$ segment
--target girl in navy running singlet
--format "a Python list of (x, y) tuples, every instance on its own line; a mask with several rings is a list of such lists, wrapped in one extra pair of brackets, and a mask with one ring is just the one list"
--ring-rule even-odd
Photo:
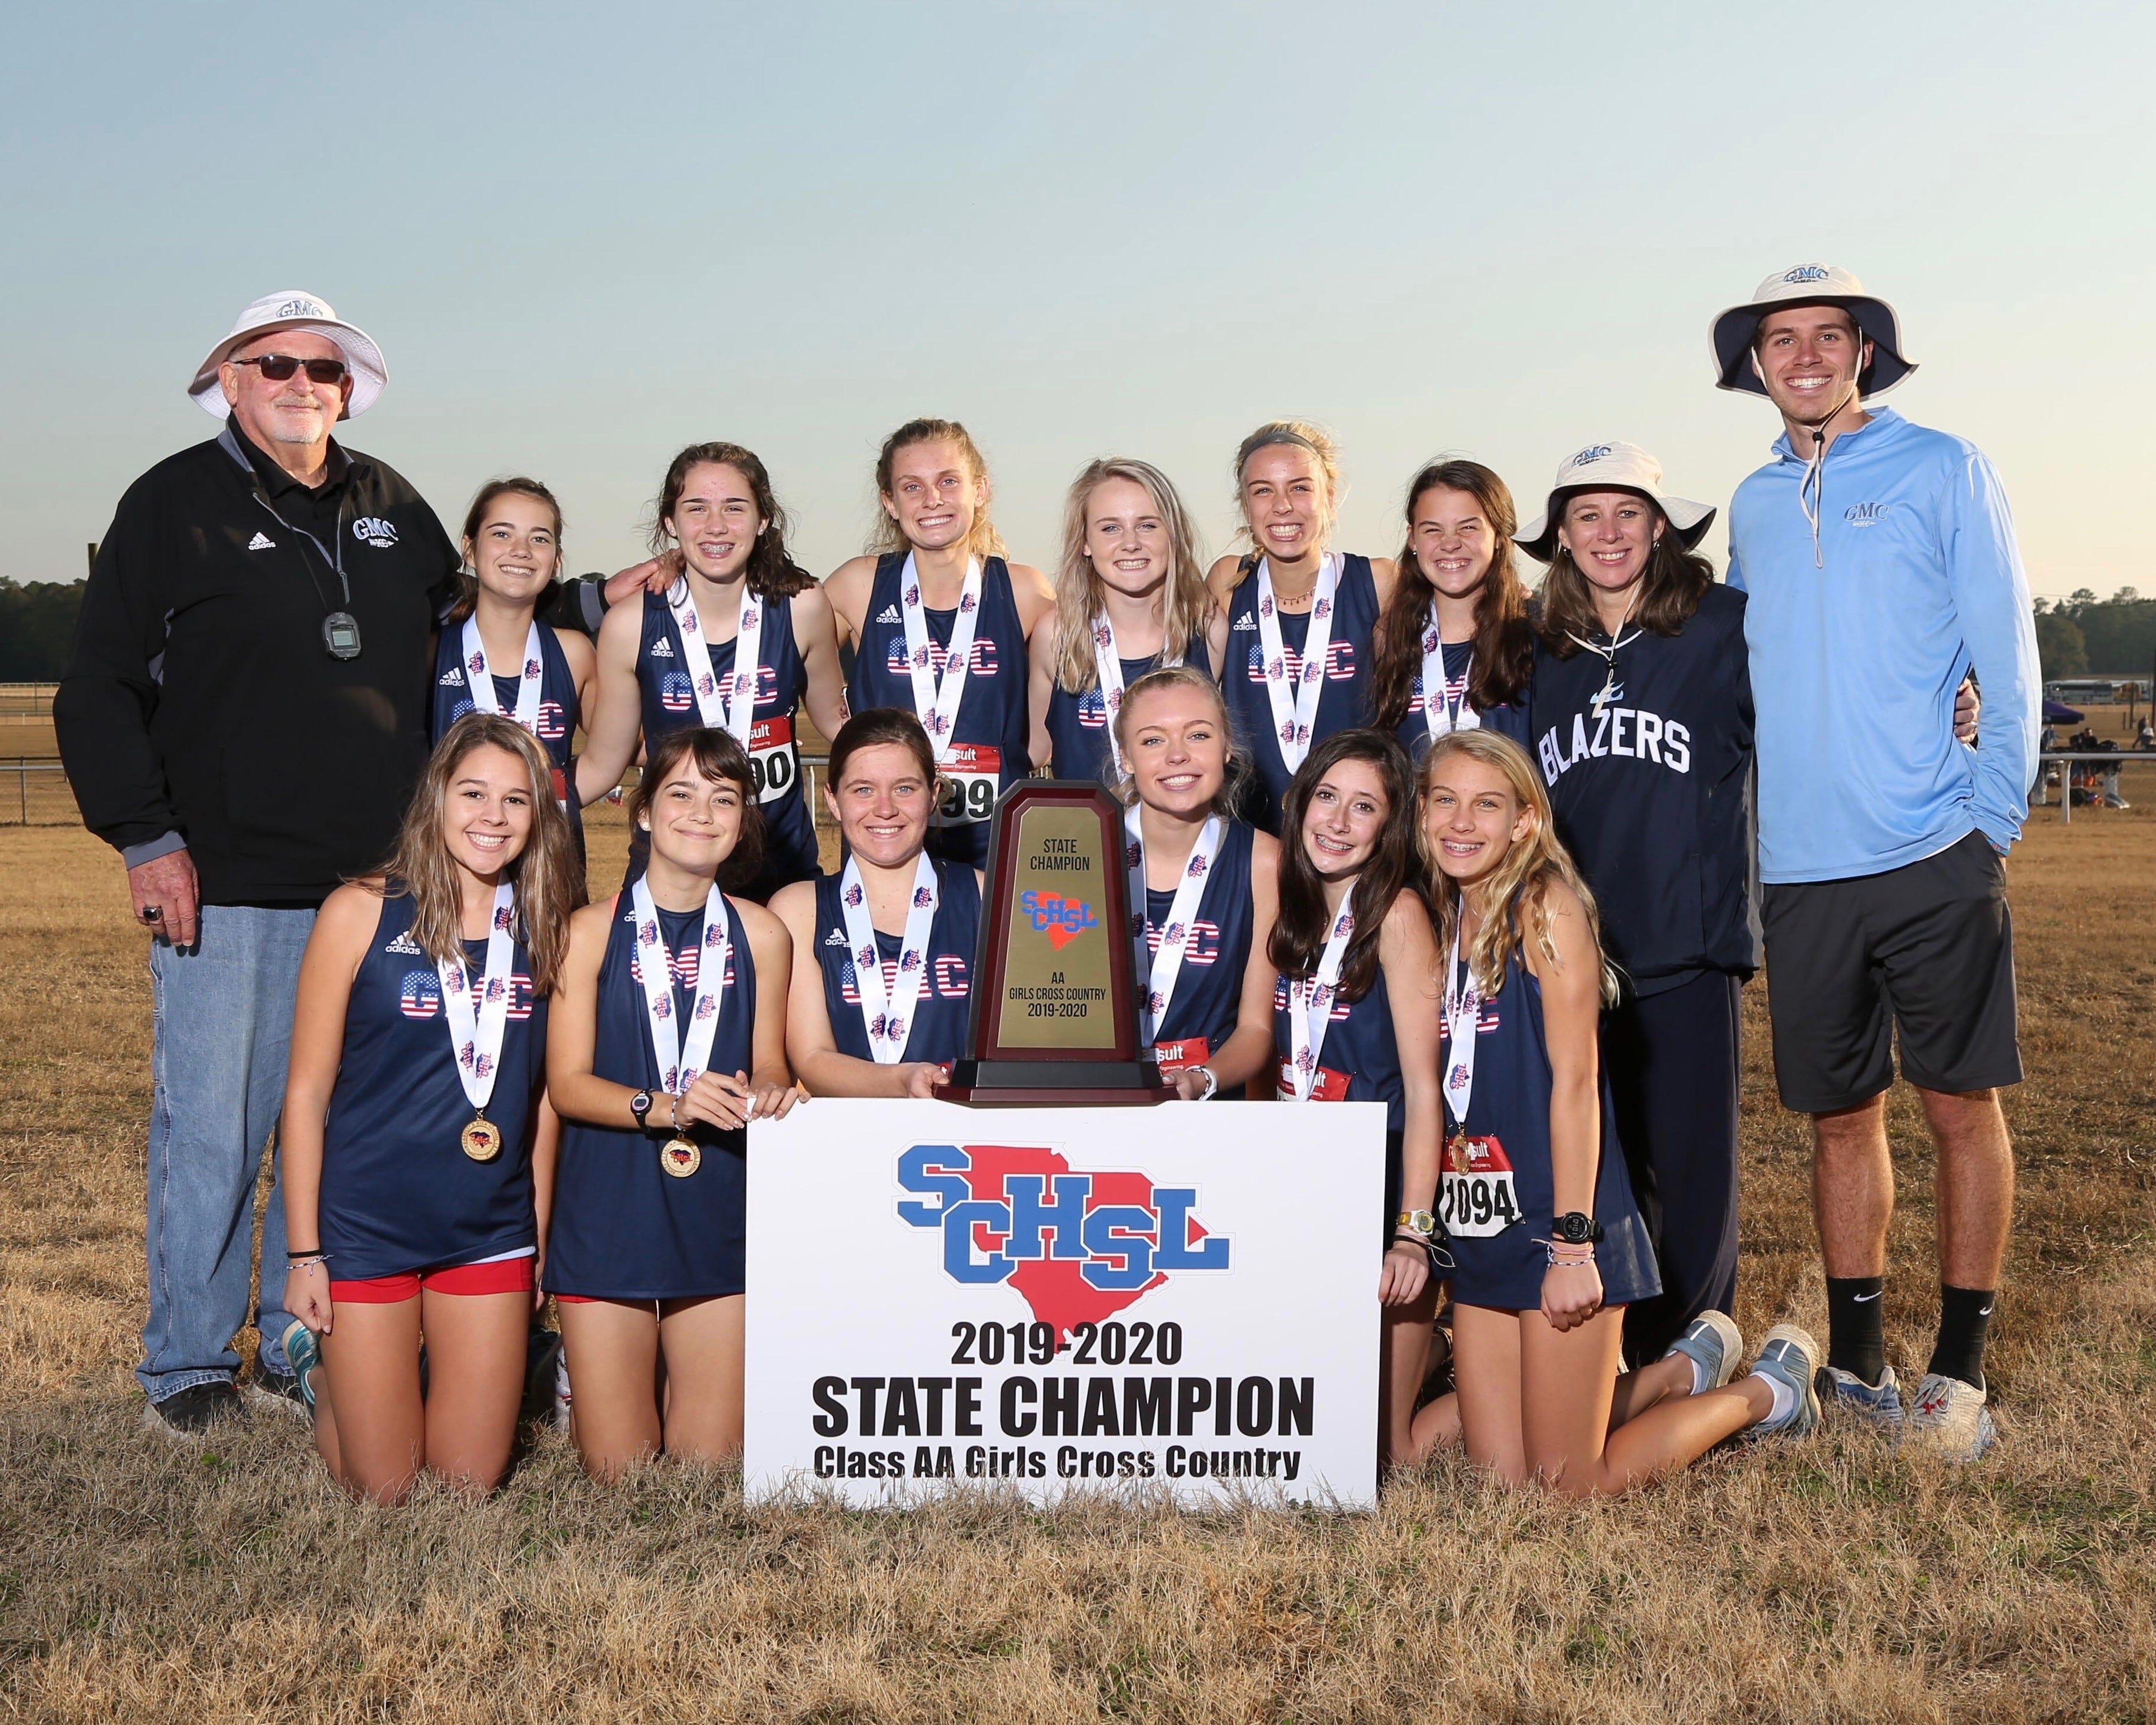
[(963, 1050), (981, 905), (981, 874), (967, 864), (932, 860), (924, 850), (937, 797), (937, 773), (927, 734), (910, 711), (878, 707), (853, 716), (833, 741), (824, 793), (849, 854), (840, 873), (783, 889), (770, 906), (789, 930), (794, 952), (787, 1036), (789, 1060), (813, 1096), (928, 1097)]
[(1514, 565), (1515, 507), (1508, 488), (1495, 472), (1471, 460), (1450, 459), (1429, 464), (1410, 481), (1406, 501), (1406, 539), (1399, 561), (1399, 588), (1379, 622), (1373, 648), (1372, 724), (1396, 732), (1414, 759), (1435, 738), (1453, 730), (1486, 726), (1527, 742), (1527, 692), (1535, 642), (1525, 592)]
[(742, 1444), (746, 1127), (752, 1119), (783, 1117), (798, 1097), (786, 1064), (783, 1036), (792, 949), (783, 926), (764, 908), (719, 891), (721, 869), (741, 849), (752, 860), (759, 829), (750, 758), (729, 732), (699, 727), (670, 732), (654, 743), (629, 807), (632, 824), (649, 835), (648, 866), (620, 895), (577, 913), (548, 1035), (548, 1092), (565, 1122), (551, 1214), (546, 1287), (557, 1296), (573, 1392), (572, 1432), (588, 1472), (609, 1480), (633, 1459), (656, 1452), (717, 1460)]
[[(760, 904), (783, 884), (815, 877), (819, 869), (816, 834), (801, 780), (798, 723), (803, 706), (824, 737), (834, 734), (842, 719), (842, 685), (831, 608), (819, 584), (787, 552), (788, 523), (761, 459), (739, 444), (711, 442), (685, 448), (670, 463), (654, 511), (654, 581), (665, 583), (607, 612), (598, 636), (598, 696), (578, 771), (579, 794), (587, 803), (614, 788), (635, 752), (639, 730), (647, 754), (670, 732), (701, 726), (727, 731), (748, 754), (764, 841), (760, 869), (741, 890)], [(647, 839), (633, 831), (628, 879), (640, 873)]]
[(1372, 658), (1379, 614), (1389, 602), (1398, 574), (1394, 562), (1327, 550), (1341, 488), (1337, 453), (1326, 433), (1301, 421), (1281, 421), (1262, 425), (1243, 441), (1235, 462), (1239, 502), (1252, 552), (1218, 560), (1208, 583), (1229, 623), (1222, 681), (1230, 715), (1259, 771), (1247, 804), (1253, 819), (1267, 831), (1281, 831), (1281, 804), (1290, 780), (1316, 743), (1338, 731), (1368, 724)]
[(1112, 785), (1121, 775), (1112, 729), (1126, 688), (1163, 665), (1192, 664), (1215, 677), (1227, 640), (1227, 619), (1207, 591), (1188, 516), (1168, 477), (1147, 462), (1111, 457), (1090, 462), (1068, 492), (1055, 608), (1041, 620), (1031, 645), (1032, 759), (1051, 764), (1055, 778)]
[(1421, 843), (1440, 911), (1444, 1038), (1440, 1087), (1445, 1127), (1439, 1209), (1454, 1263), (1455, 1392), (1432, 1403), (1414, 1420), (1417, 1453), (1462, 1430), (1469, 1456), (1514, 1485), (1536, 1478), (1570, 1496), (1612, 1493), (1691, 1461), (1722, 1440), (1753, 1426), (1800, 1436), (1816, 1418), (1814, 1344), (1790, 1326), (1771, 1331), (1753, 1374), (1732, 1385), (1742, 1342), (1725, 1314), (1703, 1314), (1656, 1363), (1620, 1377), (1625, 1306), (1661, 1288), (1612, 1127), (1609, 1090), (1599, 1069), (1598, 1017), (1615, 988), (1599, 945), (1594, 902), (1554, 834), (1548, 798), (1528, 755), (1512, 740), (1488, 729), (1455, 732), (1433, 742), (1422, 769)]
[(462, 540), (467, 589), (440, 631), (436, 655), (429, 736), (438, 742), (459, 717), (474, 710), (503, 713), (536, 736), (551, 759), (554, 793), (567, 814), (580, 863), (583, 850), (580, 803), (574, 792), (573, 740), (578, 727), (587, 721), (597, 686), (593, 643), (574, 630), (562, 632), (536, 618), (536, 609), (550, 596), (561, 567), (562, 520), (558, 504), (547, 487), (535, 480), (518, 477), (494, 480), (481, 489), (467, 514)]
[[(570, 909), (582, 875), (541, 744), (508, 717), (470, 713), (451, 727), (429, 762), (386, 874), (339, 887), (314, 922), (300, 973), (280, 1137), (289, 1246), (284, 1308), (295, 1318), (282, 1339), (315, 1414), (316, 1445), (334, 1477), (355, 1494), (397, 1502), (425, 1467), (465, 1491), (488, 1491), (506, 1471), (521, 1398), (539, 1234), (534, 1181), (542, 1194), (559, 1126), (543, 1098), (546, 1002), (566, 954)], [(432, 1358), (431, 1389), (422, 1393), (421, 1336)]]
[(1140, 993), (1139, 1034), (1183, 1100), (1208, 1100), (1221, 1091), (1237, 1096), (1254, 1077), (1271, 1082), (1273, 998), (1277, 976), (1266, 951), (1275, 920), (1279, 842), (1234, 817), (1234, 774), (1247, 765), (1235, 757), (1233, 735), (1219, 687), (1201, 667), (1187, 664), (1152, 671), (1131, 685), (1117, 713), (1115, 734), (1127, 771), (1117, 791), (1127, 806), (1125, 829), (1134, 917), (1142, 906), (1142, 943), (1134, 954)]
[(1379, 1296), (1383, 1323), (1379, 1425), (1382, 1455), (1389, 1463), (1406, 1455), (1415, 1399), (1424, 1374), (1436, 1295), (1430, 1219), (1438, 1171), (1436, 961), (1429, 916), (1412, 869), (1413, 772), (1396, 738), (1373, 729), (1342, 731), (1317, 743), (1291, 782), (1283, 809), (1276, 921), (1268, 945), (1281, 982), (1274, 1003), (1279, 1096), (1287, 1101), (1381, 1101), (1387, 1107), (1387, 1167)]
[(1028, 641), (1055, 600), (1046, 578), (1036, 567), (1006, 562), (1003, 542), (988, 516), (989, 484), (981, 454), (962, 424), (923, 418), (901, 426), (884, 442), (875, 475), (882, 515), (872, 552), (850, 559), (829, 577), (824, 591), (855, 655), (847, 689), (851, 711), (893, 706), (915, 712), (929, 736), (943, 787), (927, 843), (931, 855), (978, 867), (985, 861), (993, 806), (1001, 792), (1029, 775)]

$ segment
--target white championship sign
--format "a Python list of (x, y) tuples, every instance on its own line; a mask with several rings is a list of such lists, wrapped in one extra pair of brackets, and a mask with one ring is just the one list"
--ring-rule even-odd
[(751, 1501), (824, 1491), (862, 1507), (906, 1504), (949, 1486), (1008, 1485), (1042, 1502), (1073, 1488), (1131, 1488), (1199, 1507), (1239, 1497), (1363, 1507), (1374, 1504), (1384, 1124), (1381, 1105), (1167, 1104), (1152, 1107), (970, 1109), (951, 1104), (822, 1098), (752, 1129), (747, 1167), (745, 1486)]

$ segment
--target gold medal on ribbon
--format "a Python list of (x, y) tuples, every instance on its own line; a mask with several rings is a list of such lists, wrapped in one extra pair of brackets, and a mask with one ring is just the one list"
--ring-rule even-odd
[(686, 1178), (697, 1172), (701, 1162), (701, 1148), (691, 1140), (681, 1135), (668, 1139), (660, 1148), (660, 1158), (662, 1168), (667, 1174), (680, 1178)]
[(491, 1161), (502, 1148), (503, 1137), (500, 1128), (483, 1117), (476, 1116), (463, 1128), (460, 1137), (461, 1147), (467, 1157), (476, 1162)]
[(1466, 1135), (1456, 1130), (1445, 1142), (1442, 1166), (1443, 1171), (1465, 1173), (1470, 1169), (1470, 1158)]

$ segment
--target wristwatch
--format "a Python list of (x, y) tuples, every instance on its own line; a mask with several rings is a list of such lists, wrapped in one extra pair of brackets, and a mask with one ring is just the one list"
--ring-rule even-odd
[(1219, 1088), (1217, 1075), (1209, 1065), (1201, 1065), (1195, 1070), (1203, 1075), (1204, 1088), (1197, 1100), (1209, 1100), (1214, 1096)]
[(1396, 1219), (1396, 1228), (1404, 1230), (1427, 1239), (1435, 1235), (1437, 1218), (1427, 1209), (1401, 1212)]
[(647, 1125), (647, 1117), (654, 1104), (654, 1098), (649, 1091), (639, 1090), (630, 1097), (629, 1108), (639, 1130)]
[(1554, 1217), (1553, 1223), (1553, 1240), (1559, 1243), (1573, 1245), (1600, 1243), (1605, 1239), (1605, 1231), (1599, 1222), (1581, 1212), (1574, 1211)]

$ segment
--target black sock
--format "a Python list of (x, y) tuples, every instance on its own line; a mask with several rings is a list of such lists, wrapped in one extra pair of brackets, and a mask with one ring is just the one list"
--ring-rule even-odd
[(1853, 1374), (1866, 1384), (1875, 1387), (1881, 1381), (1885, 1369), (1881, 1313), (1883, 1276), (1826, 1278), (1830, 1334), (1827, 1364)]
[(1928, 1368), (1930, 1373), (1955, 1378), (1980, 1390), (1987, 1387), (1981, 1365), (1989, 1318), (1994, 1308), (1996, 1291), (1966, 1289), (1942, 1285), (1941, 1314), (1937, 1343)]

